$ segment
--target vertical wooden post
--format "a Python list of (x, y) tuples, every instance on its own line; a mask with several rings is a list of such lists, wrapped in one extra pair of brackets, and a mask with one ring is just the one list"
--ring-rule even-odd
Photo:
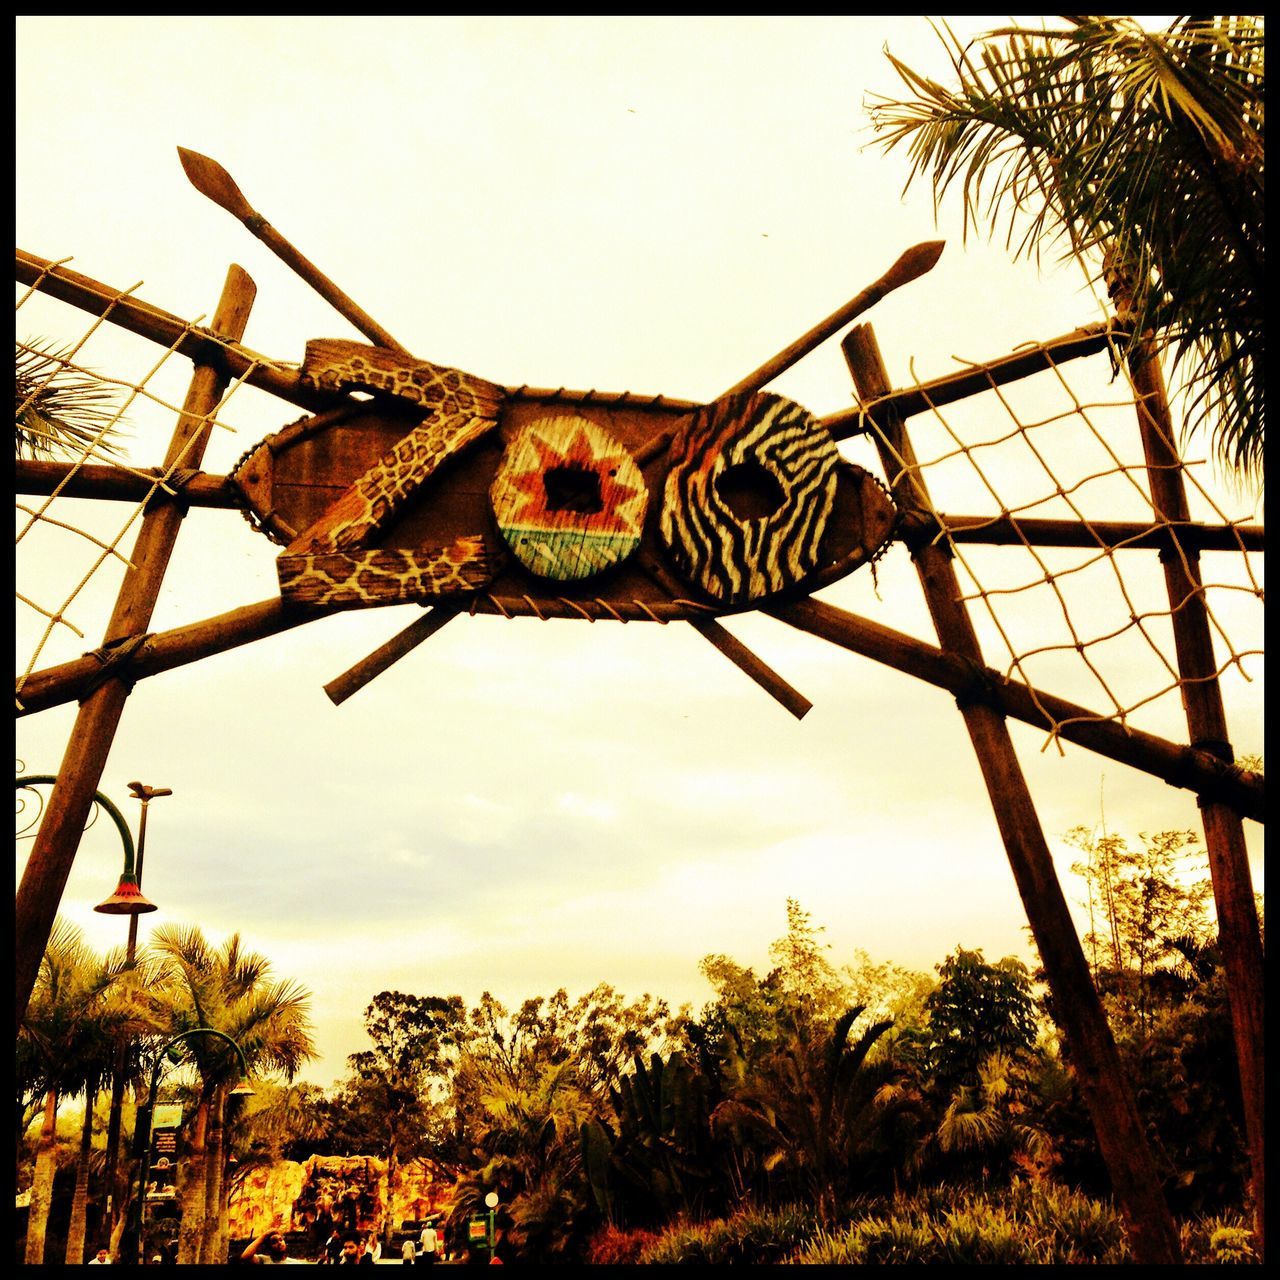
[[(1065, 1033), (1071, 1063), (1087, 1104), (1127, 1229), (1134, 1260), (1141, 1263), (1177, 1263), (1180, 1259), (1179, 1236), (1168, 1209), (1141, 1122), (1121, 1068), (1115, 1045), (1064, 897), (1040, 823), (1002, 713), (978, 689), (957, 699), (980, 765), (1004, 845), (1052, 993), (1056, 1018)], [(964, 603), (948, 548), (930, 544), (927, 537), (914, 540), (912, 553), (942, 649), (982, 668), (983, 660), (977, 636)], [(877, 422), (886, 437), (876, 443), (898, 507), (909, 514), (927, 515), (926, 489), (901, 418), (891, 411), (882, 419), (877, 410)], [(860, 399), (867, 401), (888, 393), (890, 385), (871, 326), (859, 325), (845, 337), (842, 347)]]
[[(1199, 799), (1213, 889), (1241, 1083), (1252, 1178), (1256, 1242), (1259, 1255), (1264, 1255), (1264, 1010), (1262, 945), (1241, 817), (1227, 805), (1203, 798)], [(1169, 528), (1170, 543), (1159, 551), (1166, 581), (1182, 696), (1191, 745), (1231, 763), (1235, 760), (1228, 733), (1203, 590), (1196, 545)], [(1154, 511), (1163, 521), (1176, 522), (1190, 517), (1162, 372), (1153, 350), (1146, 344), (1129, 362), (1133, 385), (1138, 395), (1137, 410)]]
[[(83, 700), (42, 822), (24, 872), (15, 902), (16, 982), (15, 1019), (21, 1025), (53, 922), (131, 685), (127, 678), (111, 677)], [(104, 645), (146, 632), (185, 510), (180, 501), (160, 500), (145, 513), (131, 559), (133, 567), (126, 573), (104, 641)], [(197, 364), (166, 458), (166, 465), (199, 468), (211, 429), (207, 419), (221, 399), (229, 379), (221, 364)], [(238, 342), (242, 336), (257, 289), (252, 280), (239, 266), (231, 265), (212, 324), (215, 334)]]

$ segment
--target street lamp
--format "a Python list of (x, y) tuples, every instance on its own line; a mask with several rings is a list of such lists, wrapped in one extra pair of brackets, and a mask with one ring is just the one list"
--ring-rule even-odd
[[(151, 799), (173, 794), (169, 788), (152, 788), (135, 781), (128, 784), (132, 794), (142, 802), (135, 866), (132, 857), (132, 844), (122, 820), (116, 821), (126, 841), (126, 864), (115, 893), (94, 908), (96, 912), (107, 914), (125, 914), (129, 916), (126, 956), (126, 967), (133, 968), (135, 961), (139, 914), (156, 909), (142, 894), (140, 886), (143, 867), (148, 805)], [(122, 1044), (118, 1048), (113, 1077), (105, 1157), (104, 1180), (110, 1207), (118, 1191), (123, 1202), (123, 1186), (117, 1188), (117, 1172), (128, 1045)], [(105, 1217), (107, 1233), (111, 1231), (113, 1215), (108, 1211)]]
[[(140, 886), (145, 839), (147, 802), (153, 797), (172, 794), (171, 790), (146, 788), (135, 782), (129, 788), (143, 803), (136, 857), (133, 839), (123, 815), (111, 800), (100, 791), (94, 791), (94, 801), (112, 820), (119, 834), (124, 850), (124, 865), (116, 890), (93, 910), (102, 914), (128, 915), (130, 919), (125, 964), (131, 969), (135, 963), (138, 915), (158, 910), (142, 893)], [(105, 1156), (104, 1185), (107, 1190), (107, 1205), (111, 1205), (117, 1189), (115, 1174), (118, 1158), (127, 1046), (120, 1045), (114, 1066), (112, 1092)], [(57, 775), (20, 775), (16, 780), (17, 789), (32, 788), (40, 784), (56, 785)], [(105, 1218), (108, 1237), (111, 1229), (111, 1216), (109, 1211)]]
[(485, 1195), (484, 1202), (488, 1209), (487, 1240), (491, 1263), (493, 1261), (495, 1249), (495, 1212), (499, 1202), (499, 1197), (496, 1191), (491, 1191)]
[(213, 1028), (199, 1027), (178, 1034), (163, 1045), (158, 1052), (150, 1077), (147, 1103), (139, 1109), (135, 1127), (135, 1150), (140, 1153), (137, 1198), (138, 1225), (134, 1245), (134, 1262), (146, 1264), (145, 1251), (141, 1248), (144, 1221), (146, 1176), (150, 1165), (151, 1139), (151, 1124), (156, 1101), (160, 1074), (170, 1050), (186, 1039), (196, 1035), (210, 1035), (226, 1041), (234, 1050), (240, 1061), (243, 1079), (234, 1091), (239, 1095), (252, 1094), (253, 1090), (247, 1083), (248, 1067), (243, 1050), (232, 1037)]

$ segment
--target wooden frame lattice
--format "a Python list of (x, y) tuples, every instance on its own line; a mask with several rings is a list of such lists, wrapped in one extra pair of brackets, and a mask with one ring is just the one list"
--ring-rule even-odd
[[(865, 434), (876, 450), (899, 515), (893, 533), (911, 552), (940, 645), (936, 647), (812, 598), (769, 599), (758, 606), (780, 620), (946, 689), (955, 696), (973, 745), (1138, 1259), (1175, 1261), (1179, 1241), (1006, 724), (1009, 716), (1197, 793), (1201, 806), (1229, 982), (1257, 1202), (1263, 1194), (1261, 947), (1240, 818), (1263, 819), (1264, 779), (1234, 764), (1217, 677), (1255, 650), (1236, 651), (1209, 606), (1199, 568), (1201, 550), (1261, 551), (1263, 528), (1218, 516), (1211, 526), (1192, 520), (1158, 363), (1147, 350), (1127, 370), (1145, 456), (1139, 469), (1115, 456), (1105, 474), (1127, 479), (1151, 506), (1151, 521), (1090, 520), (1038, 451), (1031, 434), (1051, 421), (1020, 422), (1001, 388), (1033, 374), (1051, 370), (1072, 401), (1068, 413), (1102, 438), (1060, 370), (1063, 363), (1110, 349), (1115, 324), (1088, 326), (1000, 359), (904, 389), (892, 389), (870, 327), (859, 324), (842, 342), (860, 404), (819, 420), (836, 441)], [(309, 383), (304, 371), (249, 350), (239, 343), (256, 290), (244, 271), (232, 266), (211, 326), (205, 329), (54, 262), (17, 251), (18, 281), (122, 328), (190, 359), (195, 369), (181, 408), (146, 391), (146, 380), (123, 386), (179, 413), (164, 465), (148, 469), (78, 463), (18, 462), (18, 492), (129, 502), (143, 516), (103, 646), (82, 658), (35, 671), (39, 648), (16, 685), (19, 716), (78, 699), (81, 707), (17, 898), (17, 1018), (21, 1018), (123, 706), (135, 681), (332, 613), (279, 597), (155, 635), (146, 629), (186, 509), (243, 507), (243, 495), (229, 477), (203, 473), (199, 464), (231, 384), (256, 386), (316, 416), (308, 423), (332, 423), (352, 410)], [(730, 609), (699, 599), (647, 551), (639, 565), (666, 597), (631, 601), (584, 595), (502, 595), (482, 589), (433, 609), (325, 688), (334, 702), (342, 701), (462, 612), (597, 621), (686, 621), (797, 717), (809, 702), (716, 621)], [(1137, 703), (1121, 703), (1087, 651), (1114, 636), (1081, 637), (1056, 580), (1102, 561), (1112, 566), (1135, 629), (1158, 656), (1172, 683)], [(986, 445), (965, 444), (940, 409), (982, 391), (993, 393), (1015, 424), (1001, 440), (1019, 439), (1036, 457), (1072, 519), (1029, 515), (1039, 501), (1009, 509), (975, 457)], [(220, 165), (183, 151), (183, 164), (198, 189), (235, 215), (387, 353), (409, 354), (251, 208)], [(931, 269), (942, 247), (935, 243), (907, 252), (884, 277), (725, 393), (730, 396), (755, 392), (890, 291)], [(991, 600), (1044, 584), (1056, 595), (1070, 641), (1017, 652)], [(1156, 550), (1163, 564), (1176, 657), (1170, 661), (1148, 632), (1153, 615), (1132, 602), (1114, 556), (1132, 548)], [(1076, 651), (1113, 706), (1097, 713), (1036, 688), (1024, 667), (1028, 658), (1057, 649)], [(995, 516), (952, 515), (935, 508), (924, 473), (955, 457), (969, 462), (1001, 509)], [(565, 406), (642, 407), (675, 423), (699, 406), (666, 397), (522, 387), (494, 389), (495, 396)], [(963, 550), (977, 544), (1022, 547), (1041, 575), (1024, 586), (983, 590)], [(1184, 746), (1127, 725), (1135, 708), (1176, 688), (1183, 698), (1190, 736)], [(1003, 673), (988, 665), (968, 611), (971, 603), (985, 607), (1011, 654)], [(953, 449), (921, 463), (904, 423), (928, 413), (951, 438)], [(1086, 564), (1054, 573), (1040, 554), (1048, 546), (1093, 552)], [(664, 456), (676, 433), (662, 427), (635, 456), (642, 465)], [(841, 575), (830, 569), (805, 583), (805, 596)], [(1213, 656), (1214, 629), (1231, 654), (1220, 667)], [(98, 542), (101, 563), (117, 549), (128, 523), (113, 543)], [(29, 603), (49, 617), (46, 638), (64, 612)], [(46, 504), (22, 511), (53, 524)], [(976, 589), (963, 590), (956, 566), (966, 570)], [(1250, 567), (1246, 591), (1263, 594)], [(72, 369), (83, 338), (64, 358)]]

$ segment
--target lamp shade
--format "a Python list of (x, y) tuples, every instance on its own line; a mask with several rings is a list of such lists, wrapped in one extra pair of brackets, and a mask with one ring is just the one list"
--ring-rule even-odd
[(121, 876), (118, 886), (114, 893), (93, 909), (98, 913), (121, 915), (138, 915), (158, 910), (157, 906), (143, 895), (134, 876), (126, 874)]
[(247, 1078), (242, 1078), (234, 1088), (230, 1091), (229, 1096), (234, 1097), (246, 1097), (255, 1095), (255, 1091)]

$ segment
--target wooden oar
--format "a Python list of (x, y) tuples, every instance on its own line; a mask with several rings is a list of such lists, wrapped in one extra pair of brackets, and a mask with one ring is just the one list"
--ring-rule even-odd
[(259, 213), (251, 206), (227, 170), (214, 159), (178, 146), (178, 153), (186, 175), (197, 190), (238, 219), (259, 239), (373, 343), (407, 354), (408, 350), (383, 328), (317, 267), (291, 244)]

